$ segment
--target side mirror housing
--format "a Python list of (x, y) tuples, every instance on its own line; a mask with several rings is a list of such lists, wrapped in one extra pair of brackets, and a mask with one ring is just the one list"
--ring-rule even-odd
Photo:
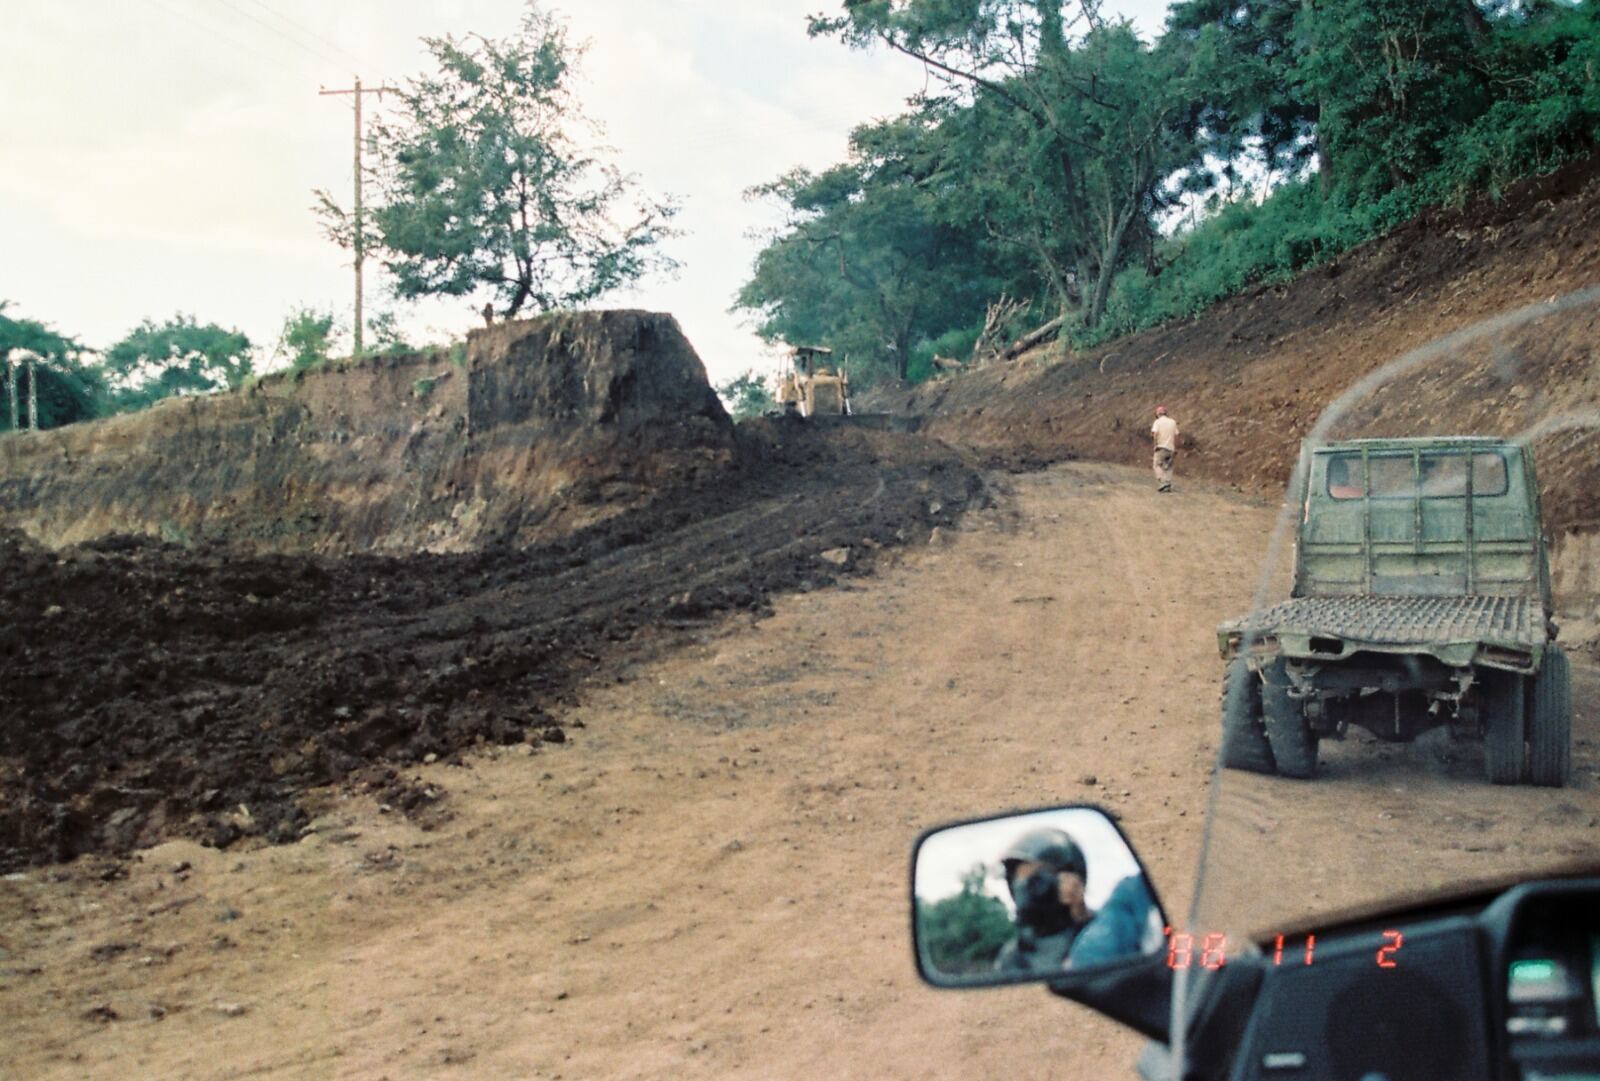
[(1108, 814), (1093, 805), (1072, 805), (943, 825), (923, 833), (914, 847), (912, 871), (913, 944), (919, 972), (928, 983), (940, 988), (970, 988), (1047, 981), (1056, 992), (1070, 996), (1074, 986), (1102, 983), (1105, 976), (1164, 954), (1167, 918), (1131, 845)]

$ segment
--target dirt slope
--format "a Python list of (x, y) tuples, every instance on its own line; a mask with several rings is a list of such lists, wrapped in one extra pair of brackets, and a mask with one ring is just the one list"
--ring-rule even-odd
[[(308, 818), (300, 795), (309, 787), (347, 778), (392, 788), (388, 764), (449, 755), (473, 744), (560, 740), (564, 723), (550, 714), (576, 683), (673, 640), (676, 629), (737, 611), (763, 611), (774, 591), (815, 588), (870, 568), (878, 552), (948, 526), (982, 491), (978, 476), (949, 448), (906, 434), (816, 429), (788, 422), (747, 427), (730, 440), (727, 463), (713, 473), (553, 542), (455, 555), (327, 557), (245, 556), (229, 548), (192, 549), (117, 538), (52, 553), (13, 535), (0, 542), (0, 870), (92, 851), (124, 852), (174, 834), (226, 845), (244, 834), (293, 841)], [(404, 789), (390, 795), (407, 806), (426, 807), (432, 794)]]
[[(927, 990), (912, 973), (906, 922), (906, 847), (919, 828), (947, 818), (1063, 800), (1094, 799), (1120, 814), (1172, 912), (1186, 907), (1216, 734), (1215, 616), (1244, 604), (1271, 508), (1206, 484), (1159, 503), (1134, 470), (1074, 464), (1016, 478), (1004, 508), (966, 515), (958, 533), (844, 587), (778, 599), (772, 619), (708, 627), (690, 650), (632, 669), (626, 682), (581, 685), (569, 741), (530, 757), (511, 749), (405, 773), (450, 790), (454, 818), (427, 833), (359, 797), (330, 796), (305, 842), (226, 854), (179, 843), (141, 853), (123, 877), (96, 859), (0, 882), (0, 1004), (18, 1077), (555, 1078), (963, 1079), (996, 1075), (1090, 1081), (1127, 1076), (1138, 1039), (1035, 988), (960, 995)], [(1246, 858), (1284, 839), (1261, 913), (1275, 902), (1329, 906), (1590, 844), (1600, 802), (1600, 713), (1583, 706), (1573, 789), (1500, 789), (1483, 782), (1474, 749), (1330, 747), (1328, 781), (1315, 787), (1268, 777), (1245, 789)], [(1344, 828), (1315, 828), (1331, 812)]]
[[(955, 442), (1046, 460), (1076, 457), (1146, 463), (1154, 405), (1166, 404), (1181, 425), (1179, 475), (1204, 476), (1274, 497), (1284, 488), (1299, 442), (1323, 408), (1359, 379), (1392, 359), (1502, 313), (1600, 285), (1600, 157), (1514, 189), (1503, 202), (1430, 214), (1287, 285), (1259, 289), (1206, 312), (1067, 359), (1047, 348), (1012, 364), (998, 365), (901, 392), (881, 391), (872, 404), (924, 417), (924, 431)], [(1516, 434), (1547, 418), (1581, 409), (1600, 425), (1600, 303), (1592, 302), (1448, 349), (1365, 399), (1332, 434)], [(1566, 548), (1558, 562), (1567, 595), (1591, 609), (1600, 598), (1594, 531), (1600, 527), (1600, 458), (1592, 454), (1593, 433), (1567, 430), (1536, 440), (1549, 523)]]

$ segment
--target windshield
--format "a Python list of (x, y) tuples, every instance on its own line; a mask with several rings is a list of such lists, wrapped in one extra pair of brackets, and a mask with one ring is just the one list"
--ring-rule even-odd
[(1359, 500), (1370, 495), (1372, 499), (1461, 498), (1468, 496), (1491, 497), (1508, 493), (1506, 451), (1472, 452), (1441, 450), (1379, 453), (1367, 455), (1350, 451), (1319, 455), (1311, 483), (1314, 492), (1319, 485), (1330, 499), (1341, 501)]
[[(1260, 946), (1284, 965), (1314, 963), (1315, 945), (1304, 932), (1332, 915), (1465, 891), (1475, 882), (1537, 876), (1600, 858), (1596, 744), (1600, 714), (1591, 704), (1595, 587), (1576, 520), (1590, 496), (1574, 483), (1589, 468), (1596, 411), (1544, 398), (1535, 389), (1553, 341), (1573, 341), (1592, 320), (1598, 291), (1591, 289), (1496, 317), (1399, 357), (1346, 391), (1316, 422), (1268, 544), (1240, 637), (1266, 641), (1255, 659), (1269, 679), (1283, 679), (1286, 693), (1266, 698), (1312, 726), (1309, 779), (1268, 771), (1222, 767), (1216, 771), (1190, 917), (1192, 933), (1227, 935), (1229, 952)], [(1368, 567), (1437, 550), (1460, 563), (1477, 546), (1524, 544), (1520, 558), (1534, 559), (1540, 534), (1550, 537), (1548, 588), (1537, 573), (1476, 584), (1462, 574), (1428, 597), (1372, 597), (1374, 576), (1354, 573), (1331, 585), (1319, 561), (1329, 550)], [(1495, 746), (1494, 726), (1509, 711), (1531, 726), (1538, 675), (1527, 672), (1534, 651), (1546, 668), (1555, 663), (1542, 618), (1546, 587), (1558, 633), (1554, 643), (1571, 662), (1571, 763), (1564, 786), (1539, 781), (1535, 735), (1525, 726), (1513, 754), (1516, 777), (1490, 777), (1505, 746)], [(1499, 603), (1535, 608), (1520, 669), (1461, 639), (1472, 634), (1428, 624), (1363, 631), (1350, 614), (1364, 606), (1480, 604), (1484, 593), (1508, 594)], [(1524, 495), (1521, 514), (1543, 512), (1542, 526), (1501, 532), (1498, 543), (1483, 528), (1485, 509), (1510, 500), (1524, 450), (1536, 461), (1540, 500)], [(1397, 446), (1399, 439), (1464, 435), (1505, 437), (1501, 447)], [(1505, 391), (1493, 408), (1452, 390), (1482, 379), (1495, 379)], [(1346, 622), (1317, 624), (1317, 604), (1337, 593)], [(1298, 628), (1272, 609), (1293, 591), (1302, 597)], [(1433, 388), (1431, 410), (1415, 409), (1417, 387)], [(1448, 530), (1434, 520), (1438, 508), (1451, 505)], [(1409, 387), (1404, 408), (1394, 390), (1396, 379)], [(1459, 678), (1470, 673), (1477, 687), (1462, 693)], [(1479, 506), (1470, 516), (1461, 509), (1470, 493)], [(1299, 630), (1307, 634), (1304, 650), (1293, 644)]]

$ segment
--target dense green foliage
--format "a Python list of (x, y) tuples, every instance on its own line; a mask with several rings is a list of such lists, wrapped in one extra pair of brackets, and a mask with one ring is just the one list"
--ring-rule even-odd
[(880, 358), (901, 378), (906, 377), (914, 345), (926, 335), (946, 332), (982, 314), (984, 299), (1004, 281), (984, 271), (980, 257), (989, 247), (978, 229), (954, 227), (940, 217), (935, 196), (938, 162), (924, 155), (925, 122), (919, 117), (856, 131), (852, 161), (817, 175), (801, 168), (752, 191), (753, 197), (773, 199), (787, 209), (788, 224), (759, 255), (755, 276), (739, 294), (738, 305), (760, 311), (762, 336), (795, 344), (816, 344), (827, 338), (845, 368), (854, 375), (862, 361)]
[(963, 877), (961, 891), (934, 902), (917, 901), (917, 920), (919, 939), (925, 961), (938, 971), (947, 975), (977, 974), (992, 971), (995, 959), (1003, 945), (1014, 936), (1015, 930), (1008, 912), (1002, 901), (982, 891), (985, 870), (980, 864)]
[[(37, 397), (39, 426), (42, 430), (97, 416), (103, 411), (106, 389), (100, 369), (83, 361), (84, 346), (38, 321), (8, 315), (9, 303), (0, 300), (0, 430), (11, 430), (13, 414), (19, 427), (27, 428), (29, 392), (27, 356), (35, 358), (32, 370), (39, 383)], [(15, 406), (10, 398), (14, 379), (16, 394)], [(7, 358), (12, 368), (7, 371)]]
[(337, 334), (336, 318), (332, 312), (303, 306), (285, 317), (275, 355), (287, 360), (291, 369), (298, 372), (322, 367), (332, 356), (333, 344)]
[(776, 407), (775, 400), (764, 379), (752, 369), (714, 388), (735, 421), (763, 415)]
[(162, 325), (147, 319), (103, 354), (102, 367), (111, 387), (112, 406), (119, 411), (140, 409), (166, 397), (236, 388), (252, 373), (252, 345), (243, 333), (213, 324), (200, 324), (191, 316), (178, 314)]
[(375, 197), (360, 225), (326, 192), (318, 192), (319, 208), (331, 237), (348, 248), (358, 242), (380, 254), (399, 297), (492, 295), (503, 317), (582, 304), (672, 264), (659, 250), (676, 207), (666, 201), (636, 200), (625, 208), (636, 183), (575, 141), (571, 132), (584, 124), (570, 85), (579, 51), (558, 21), (530, 1), (519, 31), (506, 40), (424, 38), (437, 70), (410, 80), (399, 93), (398, 116), (374, 120), (368, 139), (377, 160), (371, 183)]
[(962, 358), (977, 337), (987, 303), (1003, 292), (1032, 299), (1032, 323), (1060, 317), (1069, 341), (1081, 345), (1189, 314), (1255, 283), (1289, 277), (1434, 206), (1452, 206), (1593, 151), (1600, 138), (1600, 3), (1530, 0), (1178, 0), (1160, 39), (1149, 45), (1087, 0), (851, 0), (839, 14), (814, 17), (812, 33), (912, 57), (924, 64), (932, 83), (903, 116), (857, 129), (849, 160), (819, 174), (796, 171), (755, 191), (784, 205), (788, 221), (770, 239), (736, 305), (757, 312), (765, 338), (828, 345), (849, 356), (855, 378), (922, 376), (934, 352)]

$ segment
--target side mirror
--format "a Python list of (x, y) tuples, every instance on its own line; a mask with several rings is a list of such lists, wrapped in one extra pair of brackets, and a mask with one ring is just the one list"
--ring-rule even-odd
[(933, 986), (963, 988), (1049, 980), (1055, 990), (1165, 950), (1166, 917), (1131, 846), (1111, 818), (1095, 806), (1069, 806), (947, 825), (927, 831), (918, 840), (913, 853), (912, 892), (914, 950), (920, 975)]

